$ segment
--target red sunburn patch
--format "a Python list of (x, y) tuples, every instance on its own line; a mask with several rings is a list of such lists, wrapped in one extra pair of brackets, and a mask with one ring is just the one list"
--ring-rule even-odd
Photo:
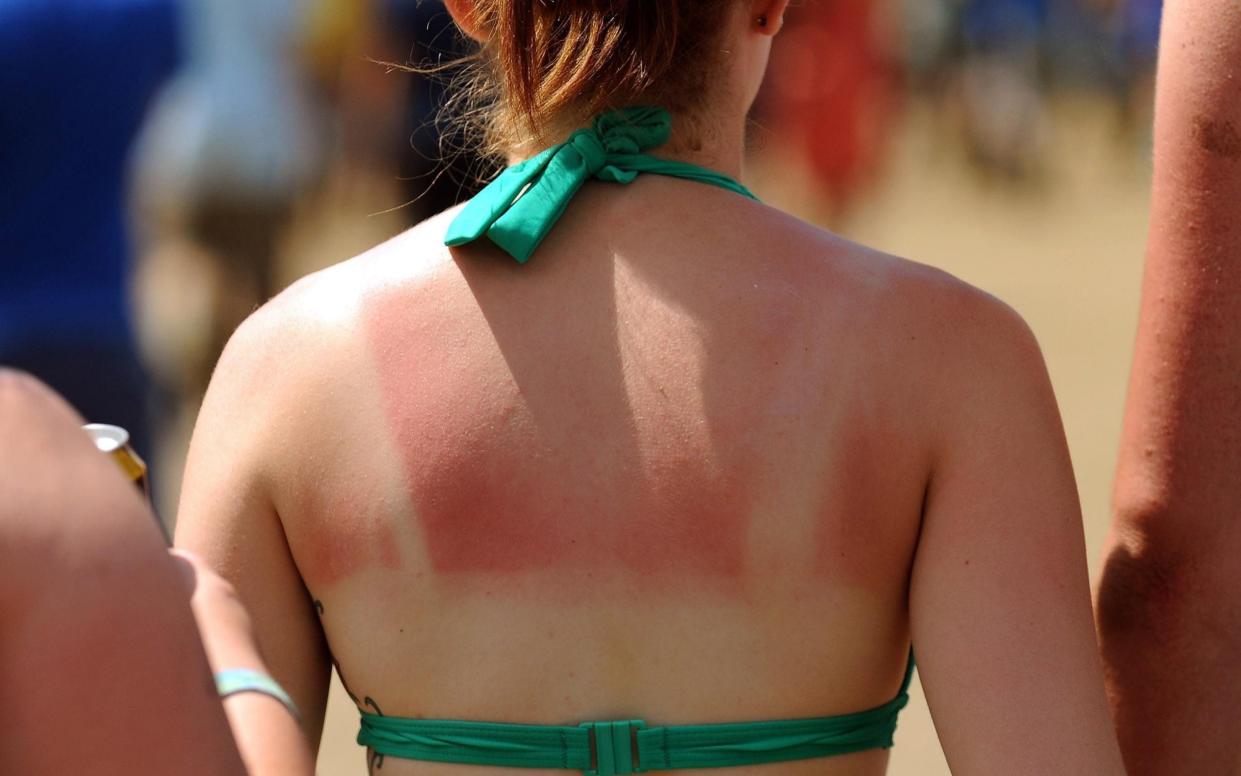
[(709, 576), (737, 580), (745, 573), (746, 545), (751, 497), (743, 484), (747, 477), (722, 475), (707, 471), (703, 465), (685, 461), (658, 479), (666, 486), (635, 500), (617, 543), (617, 555), (626, 567), (645, 576), (657, 576), (668, 569), (681, 576)]
[[(415, 527), (423, 536), (434, 571), (444, 574), (465, 573), (514, 574), (533, 571), (597, 569), (630, 572), (641, 584), (696, 580), (736, 580), (744, 574), (749, 497), (745, 490), (746, 477), (720, 475), (703, 462), (670, 461), (651, 482), (651, 462), (640, 462), (636, 445), (625, 468), (635, 495), (610, 498), (573, 481), (588, 469), (576, 458), (586, 451), (553, 449), (511, 382), (497, 381), (493, 365), (503, 360), (501, 355), (479, 351), (478, 342), (452, 342), (440, 327), (419, 318), (412, 295), (397, 290), (369, 299), (363, 315), (382, 392), (383, 412), (392, 434), (413, 508)], [(497, 360), (479, 369), (480, 358)]]
[(377, 566), (393, 570), (401, 568), (401, 556), (394, 527), (380, 514), (359, 514), (356, 506), (351, 506), (343, 493), (340, 498), (329, 503), (327, 499), (317, 498), (312, 503), (315, 530), (306, 532), (304, 543), (306, 547), (305, 560), (306, 567), (301, 569), (307, 586), (317, 591), (334, 585), (366, 568)]

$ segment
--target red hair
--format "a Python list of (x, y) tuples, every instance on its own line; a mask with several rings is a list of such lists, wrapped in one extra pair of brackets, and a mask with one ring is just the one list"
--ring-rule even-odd
[(485, 39), (465, 95), (483, 119), (487, 145), (494, 150), (548, 145), (604, 109), (642, 102), (661, 105), (675, 112), (688, 112), (710, 91), (712, 71), (723, 55), (718, 44), (724, 22), (736, 0), (475, 0), (472, 24)]

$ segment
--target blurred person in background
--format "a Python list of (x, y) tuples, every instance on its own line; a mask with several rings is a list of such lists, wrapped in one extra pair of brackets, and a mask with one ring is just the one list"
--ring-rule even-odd
[(497, 169), (493, 160), (479, 153), (459, 125), (438, 120), (454, 92), (453, 85), (463, 73), (460, 62), (478, 49), (456, 28), (442, 2), (435, 0), (315, 0), (310, 18), (309, 51), (315, 81), (330, 100), (335, 124), (331, 189), (337, 202), (327, 204), (350, 209), (364, 199), (367, 204), (398, 215), (407, 227), (471, 197)]
[(1241, 740), (1237, 735), (1241, 681), (1237, 658), (1241, 651), (1241, 68), (1241, 7), (1233, 0), (1167, 0), (1157, 76), (1152, 209), (1140, 315), (1115, 484), (1113, 530), (1098, 593), (1098, 621), (1116, 721), (1130, 774), (1234, 774), (1241, 765)]
[(186, 61), (174, 82), (166, 89), (145, 132), (138, 156), (137, 208), (143, 236), (144, 344), (150, 364), (174, 409), (194, 410), (225, 340), (244, 317), (278, 290), (282, 242), (288, 237), (295, 211), (330, 173), (336, 198), (316, 205), (347, 210), (360, 200), (377, 203), (370, 186), (393, 186), (399, 192), (376, 206), (396, 208), (412, 223), (470, 196), (493, 167), (459, 137), (442, 138), (444, 125), (435, 121), (451, 73), (424, 75), (384, 72), (388, 61), (418, 65), (459, 59), (472, 50), (439, 3), (420, 0), (261, 0), (184, 0)]
[(1118, 136), (1143, 160), (1142, 169), (1148, 169), (1153, 82), (1162, 0), (1048, 0), (1049, 11), (1043, 44), (1045, 79), (1061, 93), (1087, 97), (1105, 95), (1112, 101), (1117, 121)]
[(328, 49), (336, 18), (319, 4), (295, 0), (182, 0), (184, 64), (160, 97), (144, 133), (138, 153), (135, 206), (142, 235), (143, 344), (152, 369), (167, 395), (196, 407), (222, 346), (240, 321), (277, 291), (277, 259), (296, 204), (322, 175), (329, 145), (330, 120), (312, 78), (312, 66), (332, 57)]
[(828, 224), (838, 225), (845, 219), (858, 198), (879, 172), (894, 118), (897, 97), (896, 34), (884, 4), (875, 0), (841, 0), (837, 2), (801, 4), (790, 9), (780, 46), (773, 49), (770, 70), (755, 116), (768, 135), (762, 142), (784, 152), (786, 162), (800, 166), (811, 183), (810, 194), (820, 199), (819, 214)]
[(434, 0), (319, 0), (314, 20), (313, 46), (315, 67), (332, 98), (337, 128), (333, 190), (345, 179), (348, 197), (363, 193), (360, 188), (379, 189), (363, 194), (377, 205), (376, 195), (387, 197), (379, 207), (398, 216), (407, 227), (471, 197), (497, 170), (494, 160), (479, 153), (460, 125), (440, 120), (462, 74), (461, 61), (475, 53), (478, 48), (457, 30), (442, 2)]
[(279, 290), (279, 262), (299, 201), (319, 182), (328, 158), (332, 123), (315, 76), (330, 73), (339, 23), (331, 8), (301, 0), (180, 0), (183, 64), (158, 98), (135, 151), (135, 181), (132, 204), (140, 257), (136, 279), (138, 333), (145, 364), (153, 378), (160, 431), (152, 466), (177, 470), (152, 479), (156, 502), (166, 515), (173, 512), (184, 447), (185, 429), (198, 406), (219, 352), (240, 321)]
[(176, 774), (180, 776), (311, 774), (309, 749), (292, 712), (267, 679), (250, 620), (232, 588), (192, 555), (167, 553), (153, 515), (113, 461), (98, 451), (81, 428), (83, 420), (48, 388), (27, 375), (0, 368), (0, 532), (0, 678), (6, 697), (0, 708), (0, 774)]
[(1033, 179), (1040, 170), (1047, 132), (1042, 71), (1042, 42), (1048, 16), (1048, 0), (967, 0), (960, 8), (959, 27), (962, 53), (956, 87), (960, 128), (971, 162), (983, 173), (996, 175), (1009, 182), (1023, 182)]
[(177, 62), (176, 0), (5, 0), (0, 3), (0, 223), (0, 362), (32, 373), (58, 390), (88, 420), (125, 426), (139, 455), (150, 455), (149, 382), (134, 341), (129, 292), (132, 246), (124, 206), (127, 157), (153, 94), (173, 70)]
[(1138, 139), (1144, 151), (1149, 148), (1155, 71), (1158, 49), (1163, 0), (1118, 0), (1117, 18), (1118, 44), (1121, 66), (1121, 76), (1117, 98), (1122, 131)]
[(383, 210), (396, 205), (398, 151), (408, 152), (408, 141), (404, 118), (404, 78), (396, 71), (408, 52), (402, 32), (388, 14), (389, 0), (313, 0), (305, 46), (311, 79), (331, 110), (332, 144), (323, 201), (316, 195), (313, 208), (348, 210), (373, 205)]
[(912, 91), (928, 93), (939, 98), (947, 83), (954, 51), (955, 31), (960, 0), (901, 0), (899, 4), (901, 24), (903, 33), (902, 56), (907, 84)]

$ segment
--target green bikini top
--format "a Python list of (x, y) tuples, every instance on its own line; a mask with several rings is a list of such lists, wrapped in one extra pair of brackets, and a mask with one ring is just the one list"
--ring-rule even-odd
[[(899, 693), (889, 703), (861, 712), (831, 717), (719, 724), (649, 727), (641, 720), (589, 722), (574, 726), (535, 725), (404, 718), (362, 712), (358, 742), (380, 755), (413, 760), (506, 767), (580, 770), (591, 776), (609, 776), (659, 770), (737, 766), (809, 759), (891, 746), (899, 712), (906, 704), (914, 663), (911, 654)], [(644, 172), (694, 180), (755, 198), (745, 187), (725, 175), (690, 164), (657, 158), (641, 152), (667, 142), (672, 124), (669, 114), (661, 108), (640, 107), (607, 112), (594, 120), (592, 128), (578, 130), (565, 142), (505, 170), (463, 208), (447, 229), (445, 244), (454, 247), (485, 237), (522, 264), (527, 261), (588, 178), (625, 184)]]
[(654, 107), (634, 107), (603, 113), (595, 119), (591, 128), (578, 129), (565, 141), (507, 169), (464, 206), (449, 226), (444, 241), (446, 246), (457, 246), (472, 242), (484, 236), (519, 262), (525, 263), (565, 210), (573, 196), (589, 178), (624, 184), (630, 183), (642, 172), (693, 180), (729, 190), (753, 199), (757, 199), (748, 189), (726, 175), (691, 164), (658, 158), (641, 152), (667, 143), (671, 129), (671, 117), (665, 109)]
[(507, 767), (580, 770), (589, 776), (608, 776), (664, 770), (742, 766), (811, 759), (892, 746), (898, 714), (907, 703), (914, 662), (911, 653), (900, 690), (892, 701), (865, 711), (831, 717), (715, 724), (649, 727), (641, 720), (589, 722), (574, 726), (534, 725), (404, 718), (362, 713), (357, 742), (384, 756), (423, 761)]

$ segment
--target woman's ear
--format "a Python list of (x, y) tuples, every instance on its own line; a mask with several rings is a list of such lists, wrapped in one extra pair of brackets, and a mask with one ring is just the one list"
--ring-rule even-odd
[(789, 0), (753, 0), (751, 4), (751, 23), (755, 30), (761, 34), (773, 36), (779, 32), (782, 27), (785, 13), (789, 4)]
[(480, 43), (486, 42), (488, 36), (480, 23), (476, 0), (445, 0), (445, 4), (453, 20), (465, 35)]

